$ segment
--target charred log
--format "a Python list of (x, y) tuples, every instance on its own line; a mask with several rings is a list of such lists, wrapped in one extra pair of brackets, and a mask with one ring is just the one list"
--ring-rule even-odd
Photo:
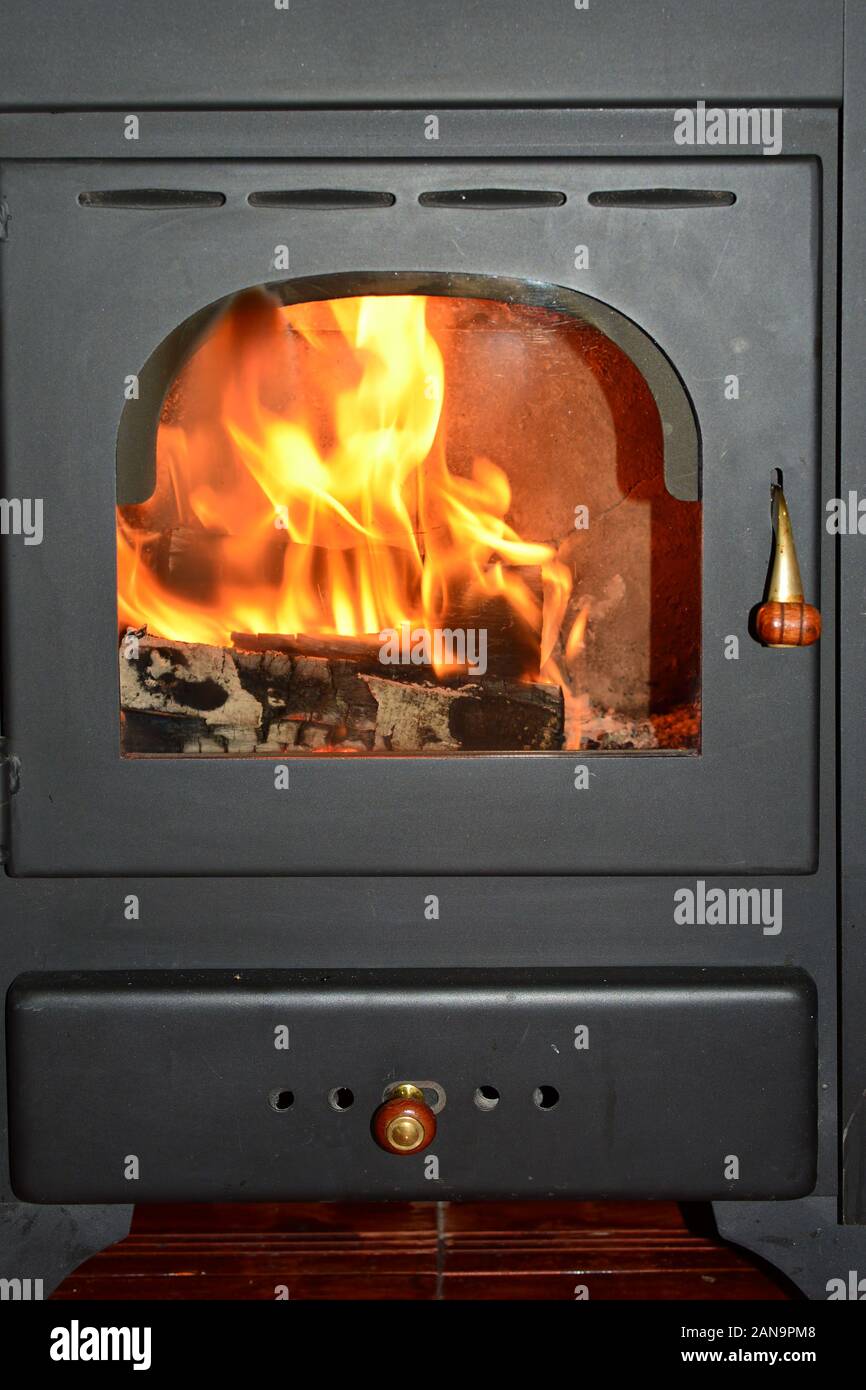
[[(394, 643), (401, 651), (401, 661), (386, 664), (381, 655), (385, 634), (373, 633), (356, 636), (258, 633), (231, 633), (234, 648), (247, 652), (283, 652), (293, 657), (318, 657), (331, 661), (349, 661), (359, 670), (386, 677), (455, 686), (474, 678), (473, 664), (483, 667), (478, 675), (530, 681), (537, 679), (540, 669), (542, 601), (540, 577), (537, 570), (511, 571), (520, 576), (537, 604), (536, 622), (520, 614), (504, 595), (485, 595), (473, 590), (455, 591), (450, 595), (448, 613), (439, 629), (409, 628), (408, 632), (394, 630)], [(428, 649), (438, 643), (449, 653), (462, 646), (463, 660), (455, 661), (453, 672), (437, 675), (435, 660), (419, 658), (417, 647), (425, 638)], [(483, 662), (473, 661), (483, 640)], [(407, 659), (409, 650), (414, 649), (411, 660)]]
[(311, 655), (283, 650), (242, 650), (168, 641), (143, 634), (121, 646), (120, 677), (124, 752), (280, 754), (292, 751), (403, 752), (561, 749), (564, 735), (563, 696), (559, 688), (495, 676), (449, 685), (424, 680), (414, 667), (408, 680), (405, 668), (386, 666), (366, 670), (367, 655)]

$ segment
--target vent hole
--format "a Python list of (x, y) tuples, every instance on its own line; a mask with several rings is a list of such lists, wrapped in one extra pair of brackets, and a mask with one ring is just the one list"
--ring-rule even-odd
[(474, 1097), (474, 1101), (477, 1108), (483, 1111), (490, 1111), (496, 1108), (500, 1100), (500, 1093), (496, 1088), (490, 1085), (482, 1085), (475, 1090)]
[(222, 192), (178, 189), (114, 189), (78, 193), (78, 203), (83, 207), (90, 208), (144, 210), (177, 209), (224, 206), (226, 199)]
[(331, 1090), (328, 1097), (329, 1103), (334, 1110), (339, 1111), (344, 1111), (348, 1109), (353, 1105), (355, 1097), (353, 1091), (348, 1087), (336, 1087)]
[(471, 208), (489, 210), (560, 206), (566, 202), (566, 196), (563, 192), (546, 190), (508, 189), (487, 188), (483, 189), (472, 189), (432, 191), (420, 194), (418, 201), (422, 206), (445, 208)]
[(278, 1112), (283, 1112), (292, 1108), (295, 1099), (294, 1094), (291, 1090), (278, 1088), (271, 1091), (268, 1098), (271, 1108)]
[(680, 208), (732, 206), (736, 201), (736, 196), (732, 191), (722, 190), (655, 188), (645, 189), (604, 190), (590, 193), (588, 199), (591, 206), (615, 208), (674, 209)]
[(536, 1088), (533, 1093), (533, 1100), (536, 1106), (542, 1110), (548, 1110), (553, 1108), (558, 1104), (560, 1097), (558, 1090), (554, 1087), (549, 1085), (544, 1085)]
[(312, 189), (261, 191), (249, 193), (247, 201), (250, 206), (265, 208), (288, 208), (332, 210), (341, 209), (390, 207), (396, 202), (395, 195), (389, 192), (372, 190)]

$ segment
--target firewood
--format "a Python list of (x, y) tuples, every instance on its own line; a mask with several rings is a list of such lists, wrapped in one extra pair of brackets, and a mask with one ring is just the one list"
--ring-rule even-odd
[[(437, 626), (419, 624), (408, 627), (410, 645), (415, 635), (427, 631), (431, 645), (437, 634), (484, 633), (484, 676), (533, 680), (539, 675), (542, 611), (541, 582), (538, 570), (517, 571), (534, 596), (538, 611), (538, 623), (531, 622), (518, 613), (503, 594), (486, 595), (472, 588), (455, 589), (449, 594), (447, 614)], [(438, 675), (432, 662), (414, 662), (396, 667), (383, 662), (380, 652), (386, 637), (382, 632), (353, 636), (232, 632), (233, 647), (245, 652), (285, 652), (292, 656), (304, 656), (351, 661), (358, 670), (409, 681), (432, 680), (441, 685), (460, 685), (477, 674), (465, 667)]]
[(279, 650), (241, 650), (172, 641), (141, 634), (136, 643), (121, 644), (120, 673), (124, 752), (131, 753), (186, 753), (281, 754), (288, 751), (403, 752), (555, 749), (562, 746), (564, 725), (563, 693), (555, 687), (493, 676), (451, 685), (419, 679), (416, 667), (408, 680), (406, 668), (380, 666), (374, 674), (346, 656), (310, 656)]
[(290, 635), (266, 633), (253, 634), (233, 632), (231, 636), (234, 647), (245, 652), (283, 652), (295, 656), (319, 657), (329, 660), (348, 660), (362, 669), (376, 670), (380, 666), (379, 653), (381, 642), (378, 634), (355, 637), (343, 637), (335, 635), (320, 636), (301, 634)]

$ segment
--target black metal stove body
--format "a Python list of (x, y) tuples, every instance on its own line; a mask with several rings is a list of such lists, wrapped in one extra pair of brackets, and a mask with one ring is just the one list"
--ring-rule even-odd
[[(69, 6), (43, 46), (43, 74), (14, 78), (0, 120), (3, 490), (8, 499), (42, 499), (41, 543), (2, 536), (6, 861), (3, 883), (9, 1135), (6, 1277), (52, 1277), (123, 1228), (132, 1201), (365, 1197), (628, 1196), (714, 1199), (721, 1230), (771, 1256), (814, 1297), (866, 1255), (859, 1111), (866, 1058), (840, 1026), (857, 1013), (857, 932), (837, 942), (841, 857), (845, 923), (858, 922), (862, 848), (839, 842), (838, 797), (861, 794), (843, 720), (857, 721), (848, 648), (865, 574), (857, 537), (828, 534), (825, 504), (858, 485), (855, 450), (836, 456), (863, 327), (844, 318), (857, 293), (852, 204), (839, 204), (842, 5), (802, 6), (801, 29), (780, 41), (783, 6), (742, 4), (738, 27), (712, 5), (668, 6), (670, 31), (651, 30), (674, 64), (663, 87), (643, 62), (647, 5), (507, 7), (525, 43), (501, 42), (479, 4), (434, 17), (445, 56), (440, 83), (414, 76), (424, 34), (383, 0), (376, 61), (359, 74), (352, 55), (374, 21), (355, 6), (275, 8), (237, 32), (233, 7), (216, 5), (153, 71), (133, 12), (91, 34), (92, 7)], [(122, 759), (118, 746), (115, 560), (116, 448), (130, 382), (178, 324), (248, 285), (392, 276), (475, 276), (578, 292), (637, 326), (670, 362), (696, 420), (703, 524), (702, 737), (698, 756), (587, 754), (291, 761), (282, 780), (280, 759)], [(767, 494), (775, 468), (782, 468), (807, 591), (824, 613), (821, 645), (785, 653), (762, 647), (749, 635), (749, 613), (762, 595), (768, 555)], [(782, 147), (679, 143), (677, 110), (707, 91), (716, 104), (779, 111)], [(436, 1098), (437, 1138), (422, 1152), (397, 1156), (375, 1146), (369, 1123), (391, 1084), (411, 1079)], [(7, 36), (24, 51), (32, 22), (23, 5), (5, 4)], [(849, 15), (851, 75), (863, 61), (864, 25)], [(675, 457), (683, 417), (662, 409), (667, 457)], [(39, 1248), (14, 1235), (35, 1212), (48, 1234)], [(842, 325), (838, 322), (838, 229), (843, 233)], [(841, 1130), (855, 1159), (842, 1186)], [(820, 1231), (804, 1256), (800, 1232)]]

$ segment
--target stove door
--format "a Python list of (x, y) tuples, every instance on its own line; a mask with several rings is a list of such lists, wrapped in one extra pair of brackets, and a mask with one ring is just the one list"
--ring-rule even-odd
[[(770, 544), (769, 482), (782, 468), (808, 599), (818, 603), (818, 175), (814, 160), (483, 161), (11, 163), (1, 170), (12, 230), (2, 252), (3, 435), (7, 501), (17, 499), (22, 533), (4, 539), (4, 722), (23, 775), (12, 809), (11, 868), (15, 874), (639, 873), (806, 872), (817, 864), (817, 650), (765, 649), (749, 635), (750, 614), (763, 595)], [(412, 368), (401, 349), (380, 349), (381, 320), (403, 303), (422, 367), (442, 359), (453, 449), (440, 460), (434, 508), (430, 461), (439, 438), (435, 370), (395, 406), (417, 424), (416, 453), (401, 451), (400, 506), (411, 474), (431, 517), (471, 513), (442, 563), (456, 593), (468, 564), (490, 603), (464, 636), (530, 615), (515, 646), (545, 667), (515, 668), (512, 643), (492, 695), (476, 649), (420, 657), (421, 698), (437, 707), (406, 741), (375, 723), (346, 738), (302, 701), (296, 708), (252, 647), (239, 688), (271, 710), (245, 744), (224, 739), (207, 711), (184, 702), (183, 643), (210, 647), (221, 670), (235, 633), (338, 643), (310, 661), (345, 661), (343, 642), (393, 628), (398, 662), (407, 658), (402, 625), (436, 634), (435, 583), (409, 576), (397, 600), (363, 609), (356, 557), (359, 516), (381, 551), (396, 534), (377, 514), (386, 487), (360, 491), (339, 467), (392, 425), (340, 433), (341, 402), (383, 373), (389, 388)], [(185, 426), (168, 452), (156, 435), (179, 426), (170, 388), (208, 337), (212, 307), (265, 284), (303, 351), (317, 351), (324, 325), (302, 307), (323, 302), (344, 336), (323, 358), (330, 399), (315, 423), (255, 385), (259, 414), (224, 415), (225, 381), (216, 394), (220, 425), (197, 458), (211, 459), (219, 436), (260, 464), (215, 517), (213, 479), (177, 465), (196, 431)], [(245, 499), (266, 497), (273, 438), (296, 444), (305, 418), (309, 448), (285, 513), (283, 530), (304, 522), (307, 609), (281, 609), (272, 578), (265, 607), (250, 609), (245, 592), (224, 612), (225, 573), (250, 577), (234, 543)], [(181, 733), (120, 717), (124, 668), (117, 637), (128, 629), (146, 648), (141, 686), (171, 691)], [(177, 627), (157, 591), (137, 608), (146, 580), (182, 575), (191, 544), (217, 555), (195, 602), (209, 623)], [(483, 445), (460, 427), (461, 353), (496, 340), (503, 350), (475, 390), (486, 420)], [(144, 494), (122, 492), (137, 467), (170, 491), (182, 521), (158, 523)], [(557, 379), (549, 317), (584, 336), (566, 391)], [(654, 531), (631, 494), (627, 469), (640, 459), (657, 480)], [(380, 709), (404, 698), (407, 681), (390, 670), (360, 680)], [(154, 405), (145, 389), (167, 343), (175, 352)], [(352, 571), (356, 610), (335, 603), (337, 567)], [(128, 527), (135, 584), (118, 561), (118, 519)], [(417, 531), (412, 512), (393, 570), (400, 573)], [(623, 426), (624, 381), (636, 370), (629, 410), (636, 437)], [(537, 702), (551, 701), (550, 736), (537, 734)], [(138, 465), (124, 455), (138, 405)], [(568, 590), (548, 637), (556, 577)], [(278, 525), (267, 533), (280, 567), (288, 563)], [(545, 436), (536, 479), (525, 458)], [(424, 575), (437, 544), (425, 522)], [(201, 718), (197, 747), (189, 743), (189, 717)], [(329, 554), (323, 583), (312, 548)], [(392, 277), (389, 305), (374, 292)], [(691, 500), (699, 460), (702, 501)], [(533, 331), (540, 351), (524, 356)]]

